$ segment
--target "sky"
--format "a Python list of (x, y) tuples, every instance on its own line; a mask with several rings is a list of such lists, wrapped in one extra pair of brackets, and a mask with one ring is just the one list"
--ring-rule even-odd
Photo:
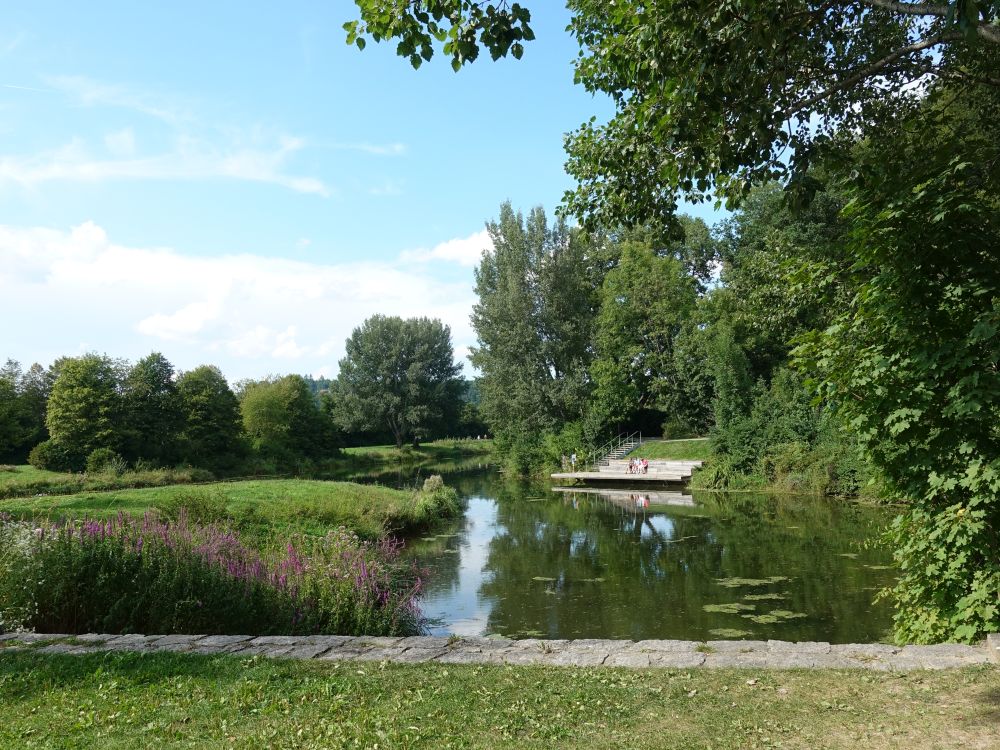
[[(567, 32), (568, 12), (548, 0), (531, 4), (536, 37), (521, 61), (484, 59), (456, 74), (440, 54), (416, 72), (388, 44), (347, 47), (342, 24), (357, 15), (349, 0), (138, 3), (118, 0), (90, 3), (37, 1), (8, 7), (0, 39), (0, 356), (27, 364), (94, 351), (133, 361), (159, 350), (180, 370), (215, 363), (231, 381), (289, 372), (334, 377), (350, 332), (373, 314), (437, 317), (450, 326), (457, 356), (463, 359), (476, 339), (470, 323), (475, 265), (489, 241), (483, 228), (506, 199), (523, 211), (540, 204), (553, 211), (572, 182), (564, 171), (563, 135), (591, 117), (610, 117), (612, 104), (572, 83), (576, 43)], [(713, 221), (710, 207), (695, 207), (691, 212)]]

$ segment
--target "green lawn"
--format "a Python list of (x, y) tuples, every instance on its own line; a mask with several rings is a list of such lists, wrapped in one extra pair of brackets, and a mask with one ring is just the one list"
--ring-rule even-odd
[(211, 480), (212, 474), (204, 470), (192, 468), (174, 468), (128, 471), (118, 475), (111, 473), (90, 474), (41, 470), (28, 465), (19, 465), (12, 471), (0, 472), (0, 498), (25, 497), (42, 494), (65, 494), (89, 491), (95, 492), (116, 489), (165, 486)]
[(50, 471), (39, 469), (29, 465), (16, 465), (13, 471), (0, 471), (0, 488), (23, 483), (30, 481), (36, 481), (45, 479), (58, 480), (73, 476), (70, 474)]
[(499, 666), (292, 662), (237, 658), (114, 653), (83, 656), (50, 656), (30, 653), (0, 653), (0, 748), (344, 748), (685, 748), (987, 748), (1000, 746), (1000, 668), (894, 674), (853, 671), (621, 670)]
[(691, 460), (708, 460), (711, 456), (711, 449), (710, 442), (706, 439), (690, 439), (688, 440), (650, 440), (645, 442), (638, 448), (628, 455), (632, 457), (646, 458), (652, 460), (656, 459)]
[(375, 485), (295, 479), (224, 482), (205, 485), (184, 485), (94, 493), (88, 492), (69, 495), (0, 500), (0, 511), (48, 518), (114, 515), (120, 511), (138, 514), (155, 507), (167, 511), (186, 505), (201, 521), (234, 520), (242, 530), (253, 533), (286, 534), (294, 532), (321, 534), (331, 527), (345, 525), (364, 537), (374, 538), (388, 531), (399, 531), (418, 527), (429, 522), (428, 512), (434, 510), (421, 504), (415, 492), (398, 490)]
[(362, 446), (345, 448), (344, 452), (347, 456), (356, 458), (383, 461), (387, 460), (404, 461), (434, 461), (460, 458), (475, 455), (485, 455), (492, 452), (492, 440), (439, 440), (421, 444), (415, 449), (409, 445), (397, 450), (396, 445)]

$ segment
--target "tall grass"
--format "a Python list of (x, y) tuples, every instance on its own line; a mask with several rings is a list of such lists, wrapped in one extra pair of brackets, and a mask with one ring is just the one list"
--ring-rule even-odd
[(294, 537), (281, 548), (264, 554), (245, 545), (236, 533), (220, 525), (195, 523), (182, 511), (174, 521), (153, 512), (137, 517), (122, 514), (110, 519), (92, 519), (62, 524), (29, 525), (0, 517), (0, 629), (26, 628), (41, 632), (79, 633), (90, 632), (400, 635), (420, 633), (422, 620), (415, 601), (422, 584), (416, 571), (400, 565), (398, 543), (392, 541), (364, 542), (342, 528), (319, 538)]

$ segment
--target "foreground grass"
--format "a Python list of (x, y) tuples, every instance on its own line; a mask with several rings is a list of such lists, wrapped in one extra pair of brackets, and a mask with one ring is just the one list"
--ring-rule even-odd
[(653, 440), (645, 442), (631, 453), (630, 457), (664, 460), (708, 460), (711, 456), (711, 449), (710, 442), (706, 439), (692, 439), (690, 440)]
[(897, 675), (848, 671), (641, 671), (527, 667), (291, 662), (168, 654), (146, 655), (118, 653), (82, 657), (0, 652), (0, 747), (34, 748), (63, 747), (139, 748), (154, 747), (319, 748), (344, 747), (629, 748), (932, 748), (987, 748), (1000, 746), (1000, 668)]
[(428, 524), (439, 516), (441, 509), (431, 506), (415, 491), (391, 489), (383, 486), (312, 480), (288, 479), (227, 482), (193, 486), (180, 485), (140, 489), (16, 499), (0, 501), (0, 510), (17, 515), (53, 519), (67, 517), (107, 517), (122, 512), (138, 515), (153, 508), (171, 513), (184, 506), (198, 520), (204, 522), (233, 521), (242, 531), (252, 534), (287, 535), (291, 533), (324, 534), (328, 529), (343, 525), (366, 538), (375, 538), (385, 533), (413, 530)]

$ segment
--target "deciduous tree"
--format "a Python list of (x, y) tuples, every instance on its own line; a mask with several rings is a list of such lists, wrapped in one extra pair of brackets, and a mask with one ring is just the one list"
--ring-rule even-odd
[(333, 389), (333, 402), (338, 420), (345, 429), (363, 430), (388, 429), (394, 437), (397, 447), (411, 441), (415, 444), (431, 435), (435, 429), (450, 421), (451, 414), (459, 409), (462, 381), (457, 378), (461, 367), (455, 363), (449, 327), (436, 320), (425, 318), (406, 319), (377, 315), (366, 320), (346, 341), (346, 357), (340, 361), (338, 376)]

